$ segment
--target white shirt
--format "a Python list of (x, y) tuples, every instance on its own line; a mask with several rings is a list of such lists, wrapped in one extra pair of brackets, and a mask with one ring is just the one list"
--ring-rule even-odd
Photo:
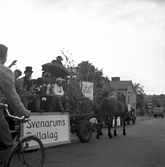
[(53, 87), (53, 91), (54, 95), (64, 96), (62, 95), (64, 95), (64, 91), (62, 86), (59, 86), (56, 82)]

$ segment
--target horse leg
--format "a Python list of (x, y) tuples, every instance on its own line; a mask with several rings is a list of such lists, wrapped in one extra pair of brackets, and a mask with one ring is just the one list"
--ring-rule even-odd
[(99, 124), (98, 122), (97, 131), (96, 138), (99, 139), (100, 139), (100, 135), (102, 132), (101, 133), (102, 124), (101, 126), (102, 120), (101, 118)]
[(100, 135), (103, 135), (102, 130), (101, 132), (102, 125), (98, 124), (97, 128), (97, 132), (96, 137), (98, 139), (100, 139)]
[(123, 120), (123, 135), (126, 135), (126, 131), (125, 127), (126, 125), (125, 121), (125, 117), (121, 120)]
[(112, 134), (111, 133), (111, 128), (113, 120), (113, 118), (110, 118), (109, 122), (108, 120), (108, 134), (109, 138), (113, 138)]
[(100, 126), (98, 123), (97, 130), (96, 138), (99, 139), (100, 139), (99, 128), (100, 130)]
[(101, 128), (102, 130), (102, 125), (100, 125), (100, 128), (99, 135), (103, 135), (102, 131)]
[(114, 130), (114, 136), (117, 136), (117, 130), (116, 132), (117, 122), (117, 118), (115, 117)]
[(101, 118), (99, 119), (98, 117), (98, 126), (100, 123), (99, 131), (99, 135), (103, 135), (102, 130), (101, 131), (102, 127), (101, 121), (102, 123)]

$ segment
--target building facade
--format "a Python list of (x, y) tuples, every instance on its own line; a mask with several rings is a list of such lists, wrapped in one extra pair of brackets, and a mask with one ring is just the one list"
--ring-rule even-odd
[(133, 87), (133, 84), (131, 80), (129, 81), (122, 81), (121, 82), (120, 77), (112, 77), (112, 81), (110, 81), (111, 91), (111, 95), (113, 95), (115, 97), (124, 97), (125, 102), (128, 107), (129, 111), (131, 108), (131, 107), (135, 109), (136, 109), (136, 93)]
[(155, 107), (156, 106), (158, 105), (156, 104), (160, 104), (161, 108), (162, 106), (165, 111), (165, 94), (160, 94), (162, 95), (145, 95), (144, 98), (144, 102), (146, 107), (147, 105), (148, 109), (151, 109)]

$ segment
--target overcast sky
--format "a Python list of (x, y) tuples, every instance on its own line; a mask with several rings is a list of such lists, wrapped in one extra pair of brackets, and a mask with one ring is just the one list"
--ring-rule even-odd
[(132, 80), (133, 83), (139, 83), (143, 86), (146, 94), (165, 94), (165, 0), (0, 0), (0, 43), (4, 44), (9, 47), (7, 66), (14, 60), (18, 60), (17, 65), (11, 69), (20, 68), (23, 72), (26, 66), (33, 66), (33, 78), (41, 77), (41, 65), (50, 61), (60, 54), (60, 50), (64, 48), (72, 54), (72, 58), (77, 63), (84, 61), (88, 61), (98, 68), (103, 70), (103, 74), (109, 78), (117, 76), (124, 80)]

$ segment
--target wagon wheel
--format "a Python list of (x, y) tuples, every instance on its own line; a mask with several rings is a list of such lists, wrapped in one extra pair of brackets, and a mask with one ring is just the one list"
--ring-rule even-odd
[(92, 136), (92, 128), (91, 124), (88, 120), (85, 120), (81, 121), (78, 127), (78, 136), (81, 142), (84, 143), (88, 142), (91, 138)]

